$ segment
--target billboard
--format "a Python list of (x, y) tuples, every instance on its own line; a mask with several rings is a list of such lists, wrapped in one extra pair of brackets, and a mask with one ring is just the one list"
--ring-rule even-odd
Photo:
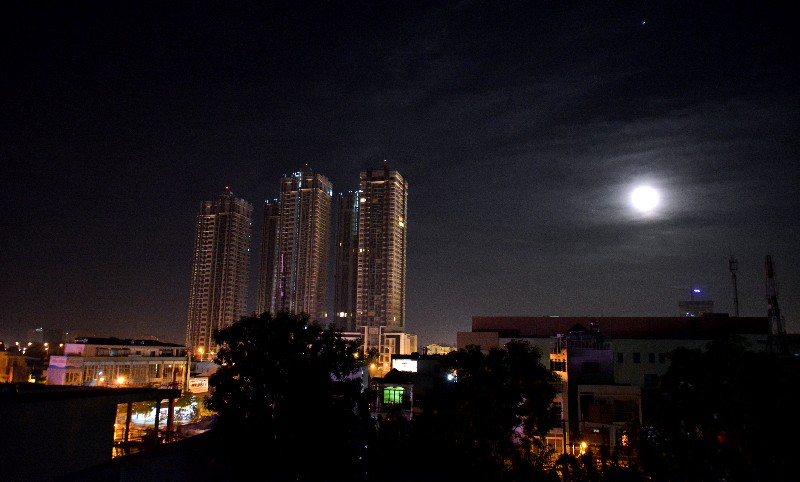
[(188, 388), (191, 393), (203, 393), (208, 391), (208, 377), (199, 377), (195, 378), (189, 378), (189, 383)]

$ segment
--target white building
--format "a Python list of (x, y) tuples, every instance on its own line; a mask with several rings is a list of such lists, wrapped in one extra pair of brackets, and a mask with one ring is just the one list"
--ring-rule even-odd
[(80, 338), (64, 345), (64, 355), (51, 355), (46, 379), (48, 385), (97, 386), (168, 388), (183, 389), (187, 373), (187, 355), (185, 346), (152, 340), (121, 339), (115, 338)]

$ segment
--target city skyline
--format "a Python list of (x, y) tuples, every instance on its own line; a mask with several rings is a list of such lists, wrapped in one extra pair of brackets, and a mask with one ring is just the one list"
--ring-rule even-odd
[(738, 309), (742, 317), (768, 316), (765, 256), (774, 262), (777, 296), (788, 332), (800, 332), (800, 225), (798, 113), (800, 76), (791, 15), (780, 6), (741, 2), (475, 2), (239, 2), (224, 7), (204, 0), (190, 4), (16, 4), (2, 17), (5, 44), (0, 159), (4, 160), (3, 225), (0, 236), (0, 339), (23, 338), (32, 328), (65, 329), (78, 336), (156, 337), (165, 342), (184, 343), (197, 204), (229, 189), (255, 206), (247, 312), (258, 310), (261, 205), (278, 197), (276, 181), (306, 164), (328, 177), (334, 194), (358, 190), (359, 173), (387, 160), (409, 183), (406, 332), (418, 334), (420, 344), (454, 344), (457, 331), (470, 331), (472, 316), (674, 316), (695, 290), (719, 312), (734, 314), (734, 285), (728, 259), (735, 256)]

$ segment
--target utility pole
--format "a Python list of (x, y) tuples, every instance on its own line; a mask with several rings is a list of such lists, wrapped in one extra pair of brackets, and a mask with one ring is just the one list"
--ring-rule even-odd
[(734, 294), (734, 316), (739, 318), (739, 307), (738, 292), (736, 272), (738, 268), (738, 263), (735, 257), (731, 254), (729, 258), (729, 269), (731, 273), (732, 277)]
[(777, 289), (773, 265), (771, 255), (766, 255), (765, 259), (766, 291), (768, 310), (769, 335), (768, 346), (770, 352), (784, 355), (788, 353), (788, 346), (783, 322), (778, 304), (777, 295)]

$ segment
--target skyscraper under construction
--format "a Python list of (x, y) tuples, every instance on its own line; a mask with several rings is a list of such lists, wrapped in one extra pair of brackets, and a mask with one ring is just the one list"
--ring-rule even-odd
[(212, 336), (214, 330), (229, 326), (247, 314), (247, 303), (249, 254), (253, 207), (249, 202), (236, 197), (227, 189), (214, 200), (202, 202), (197, 218), (186, 341), (193, 359), (204, 361), (212, 359), (216, 349)]

